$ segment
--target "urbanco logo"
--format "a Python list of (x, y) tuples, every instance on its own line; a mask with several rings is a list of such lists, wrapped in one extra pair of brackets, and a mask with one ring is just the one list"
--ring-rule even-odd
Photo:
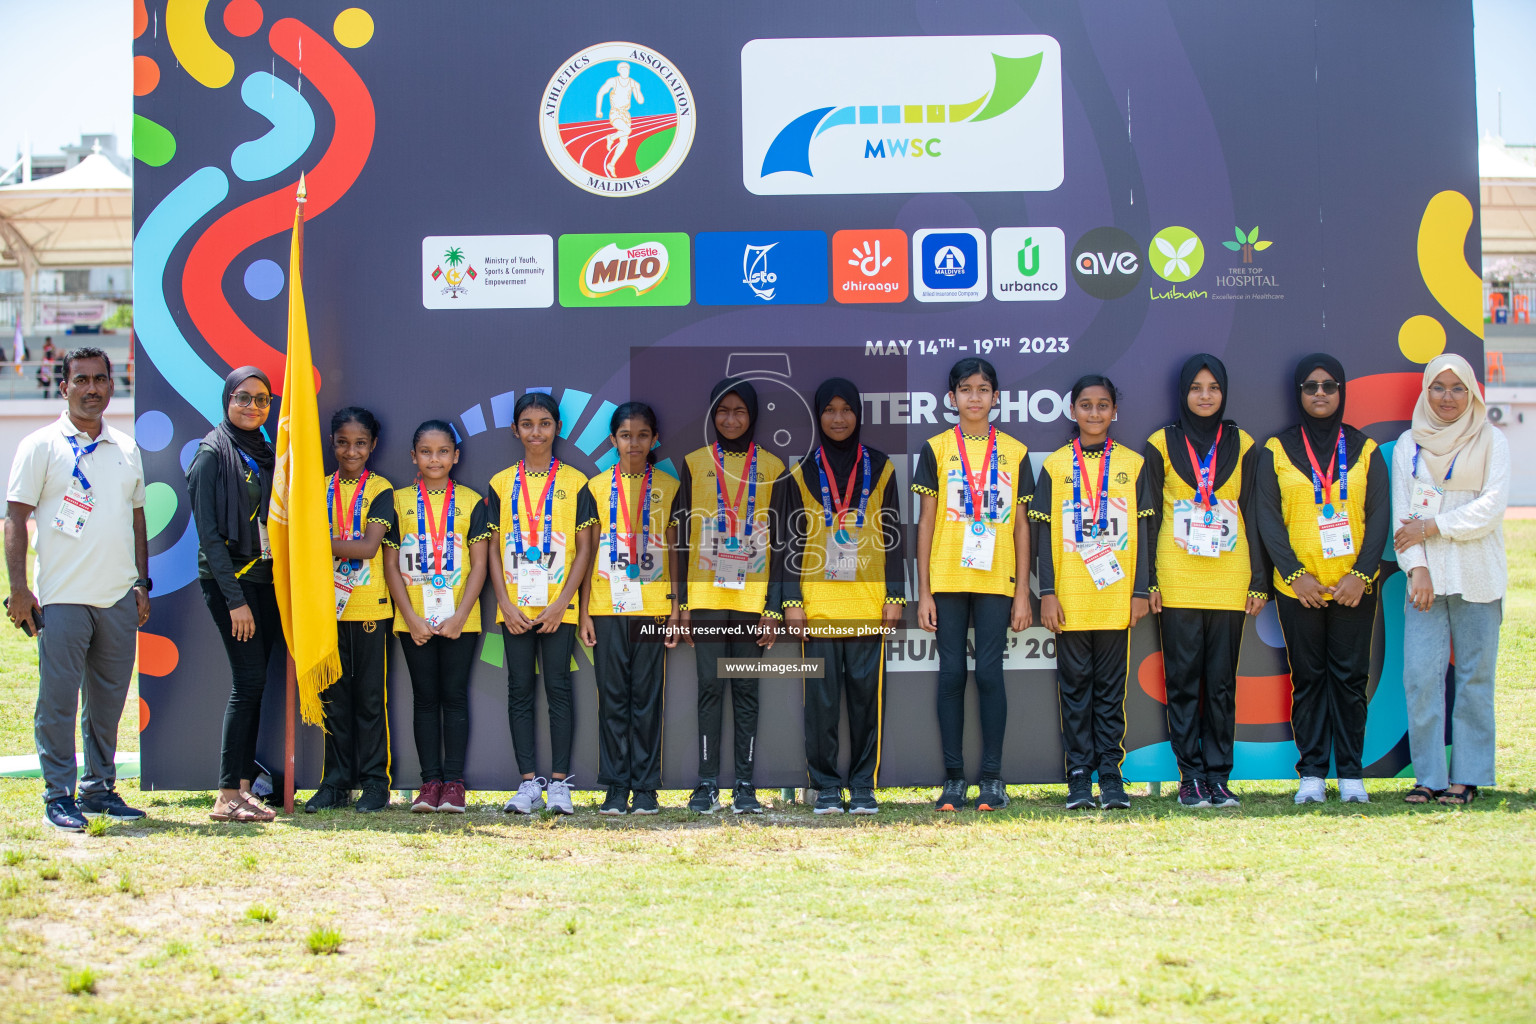
[(992, 234), (992, 293), (994, 298), (1004, 301), (1060, 300), (1065, 295), (1066, 265), (1065, 239), (1062, 230), (1052, 227), (1008, 227), (995, 229)]
[(1168, 226), (1154, 235), (1148, 255), (1153, 271), (1168, 282), (1181, 283), (1189, 280), (1197, 274), (1203, 265), (1204, 257), (1203, 243), (1193, 231), (1183, 226)]
[(572, 234), (560, 236), (558, 243), (560, 281), (559, 296), (561, 306), (656, 306), (687, 305), (689, 301), (691, 264), (688, 234), (680, 233), (632, 234), (628, 235)]
[(590, 193), (608, 196), (638, 195), (657, 187), (676, 171), (690, 151), (696, 124), (693, 95), (685, 77), (666, 57), (649, 48), (629, 42), (605, 42), (576, 53), (556, 71), (543, 92), (539, 114), (540, 134), (550, 160), (565, 178)]
[(747, 190), (760, 195), (831, 194), (1052, 190), (1064, 177), (1060, 48), (1055, 39), (1041, 35), (781, 39), (754, 39), (742, 49), (743, 180)]
[(1100, 227), (1091, 230), (1082, 236), (1073, 248), (1072, 269), (1074, 280), (1083, 291), (1096, 298), (1110, 300), (1124, 297), (1136, 286), (1141, 274), (1140, 248), (1129, 234), (1115, 227)]

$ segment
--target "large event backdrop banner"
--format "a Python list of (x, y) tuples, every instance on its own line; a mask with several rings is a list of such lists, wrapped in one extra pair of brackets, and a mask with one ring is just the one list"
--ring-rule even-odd
[[(812, 445), (811, 393), (826, 375), (850, 376), (865, 391), (865, 440), (892, 455), (904, 493), (925, 439), (950, 426), (945, 373), (959, 356), (981, 353), (997, 366), (1004, 394), (996, 422), (1042, 457), (1069, 439), (1066, 392), (1083, 372), (1106, 372), (1125, 391), (1114, 436), (1135, 447), (1175, 416), (1177, 367), (1196, 350), (1220, 354), (1231, 371), (1230, 413), (1260, 441), (1298, 418), (1291, 375), (1301, 353), (1330, 350), (1349, 370), (1348, 420), (1385, 443), (1405, 429), (1424, 362), (1445, 349), (1481, 365), (1473, 57), (1471, 3), (1439, 0), (976, 2), (689, 4), (643, 0), (544, 5), (135, 0), (137, 434), (147, 465), (154, 612), (140, 646), (143, 779), (152, 789), (214, 786), (230, 670), (200, 589), (183, 469), (219, 413), (220, 378), (248, 362), (283, 380), (288, 235), (298, 174), (308, 179), (305, 274), (322, 413), (361, 403), (384, 423), (374, 468), (400, 487), (413, 479), (407, 448), (418, 421), (450, 419), (464, 442), (456, 479), (477, 489), (521, 455), (509, 425), (516, 396), (545, 389), (563, 410), (561, 457), (589, 474), (614, 464), (606, 424), (615, 404), (636, 397), (658, 408), (665, 471), (702, 443), (708, 387), (730, 371), (755, 379), (764, 404), (759, 439), (789, 461)], [(914, 626), (915, 600), (904, 633), (887, 644), (880, 783), (909, 786), (941, 781), (934, 643)], [(1292, 776), (1289, 670), (1273, 604), (1248, 624), (1239, 671), (1236, 778)], [(1062, 773), (1052, 637), (1040, 627), (1008, 638), (1006, 780), (1056, 782)], [(1373, 642), (1367, 774), (1395, 776), (1408, 765), (1401, 667), (1404, 578), (1389, 560)], [(1125, 770), (1131, 780), (1177, 779), (1166, 733), (1159, 633), (1150, 617), (1132, 635)], [(503, 790), (515, 782), (500, 636), (486, 632), (472, 676), (468, 785)], [(757, 785), (803, 785), (801, 681), (764, 679)], [(681, 647), (667, 658), (664, 776), (668, 788), (694, 783), (697, 736), (693, 653)], [(392, 641), (388, 705), (396, 787), (417, 783), (410, 682)], [(596, 779), (596, 697), (590, 653), (577, 645), (577, 783)], [(275, 657), (264, 711), (261, 758), (280, 763), (282, 668)], [(315, 785), (321, 767), (321, 732), (301, 732), (298, 785)], [(980, 736), (972, 694), (967, 763), (976, 772)], [(538, 767), (549, 770), (541, 693)]]

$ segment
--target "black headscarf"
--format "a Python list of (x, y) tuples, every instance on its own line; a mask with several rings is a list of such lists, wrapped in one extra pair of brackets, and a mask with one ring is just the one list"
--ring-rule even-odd
[(218, 456), (222, 486), (216, 491), (216, 515), (224, 538), (237, 542), (237, 551), (252, 552), (259, 546), (250, 522), (251, 514), (245, 482), (246, 465), (240, 453), (247, 455), (260, 468), (261, 497), (258, 517), (265, 523), (270, 501), (275, 450), (259, 430), (248, 431), (238, 427), (229, 419), (228, 408), (232, 394), (246, 379), (257, 378), (271, 390), (269, 377), (256, 366), (244, 366), (234, 370), (225, 379), (221, 397), (224, 419), (202, 439)]
[[(1240, 436), (1237, 423), (1223, 419), (1228, 400), (1228, 373), (1220, 359), (1207, 353), (1199, 353), (1189, 358), (1182, 367), (1179, 379), (1178, 422), (1166, 428), (1165, 439), (1169, 460), (1177, 476), (1191, 486), (1198, 487), (1194, 469), (1189, 460), (1186, 439), (1195, 448), (1198, 458), (1205, 458), (1220, 429), (1221, 437), (1216, 456), (1216, 473), (1212, 486), (1220, 488), (1240, 466)], [(1221, 389), (1221, 402), (1216, 413), (1208, 417), (1198, 416), (1189, 407), (1188, 397), (1191, 386), (1201, 369), (1208, 369)]]
[[(822, 382), (815, 395), (815, 408), (818, 441), (834, 474), (844, 479), (851, 473), (858, 454), (862, 424), (862, 400), (857, 386), (845, 378), (835, 377)], [(834, 398), (842, 398), (854, 412), (857, 424), (849, 437), (841, 441), (834, 440), (822, 432), (820, 418)]]
[[(753, 442), (759, 407), (757, 394), (752, 384), (738, 378), (726, 378), (716, 384), (712, 390), (708, 414), (708, 428), (724, 452), (745, 453)], [(747, 407), (749, 422), (747, 429), (738, 439), (728, 439), (720, 436), (714, 426), (714, 416), (720, 402), (726, 395), (735, 393)]]
[[(1294, 374), (1294, 396), (1302, 417), (1300, 423), (1278, 435), (1282, 446), (1299, 472), (1310, 477), (1312, 469), (1302, 438), (1304, 434), (1320, 466), (1326, 468), (1333, 456), (1341, 426), (1346, 440), (1347, 464), (1345, 470), (1358, 459), (1366, 438), (1361, 432), (1343, 422), (1346, 405), (1345, 370), (1337, 359), (1326, 353), (1314, 353), (1301, 358)], [(1319, 368), (1324, 369), (1339, 385), (1337, 406), (1333, 414), (1325, 418), (1315, 418), (1308, 413), (1300, 388), (1310, 375)]]

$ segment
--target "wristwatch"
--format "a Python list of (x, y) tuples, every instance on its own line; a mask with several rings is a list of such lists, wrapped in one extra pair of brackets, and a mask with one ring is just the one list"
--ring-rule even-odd
[(153, 585), (152, 579), (148, 577), (137, 579), (133, 588), (141, 588), (145, 591), (146, 595), (151, 594)]

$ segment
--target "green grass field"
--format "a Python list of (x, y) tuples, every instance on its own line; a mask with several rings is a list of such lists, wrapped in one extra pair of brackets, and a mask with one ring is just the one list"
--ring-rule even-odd
[[(651, 820), (600, 820), (588, 804), (572, 819), (512, 820), (498, 810), (505, 794), (479, 794), (463, 819), (331, 812), (258, 826), (209, 823), (210, 795), (122, 792), (151, 813), (142, 827), (114, 826), (101, 835), (58, 835), (42, 825), (39, 781), (0, 781), (0, 1014), (5, 1021), (966, 1021), (1530, 1021), (1536, 1008), (1536, 523), (1513, 523), (1499, 694), (1499, 787), (1465, 810), (1406, 808), (1400, 781), (1373, 782), (1371, 806), (1295, 810), (1289, 784), (1244, 784), (1241, 812), (1182, 812), (1169, 797), (1137, 799), (1132, 812), (1065, 814), (1061, 787), (1013, 787), (1014, 804), (998, 815), (935, 816), (926, 791), (889, 791), (878, 819), (823, 821), (801, 806), (774, 805), (760, 820), (693, 820), (675, 809)], [(36, 651), (8, 626), (0, 636), (0, 754), (30, 753)], [(131, 700), (121, 746), (137, 747)]]

